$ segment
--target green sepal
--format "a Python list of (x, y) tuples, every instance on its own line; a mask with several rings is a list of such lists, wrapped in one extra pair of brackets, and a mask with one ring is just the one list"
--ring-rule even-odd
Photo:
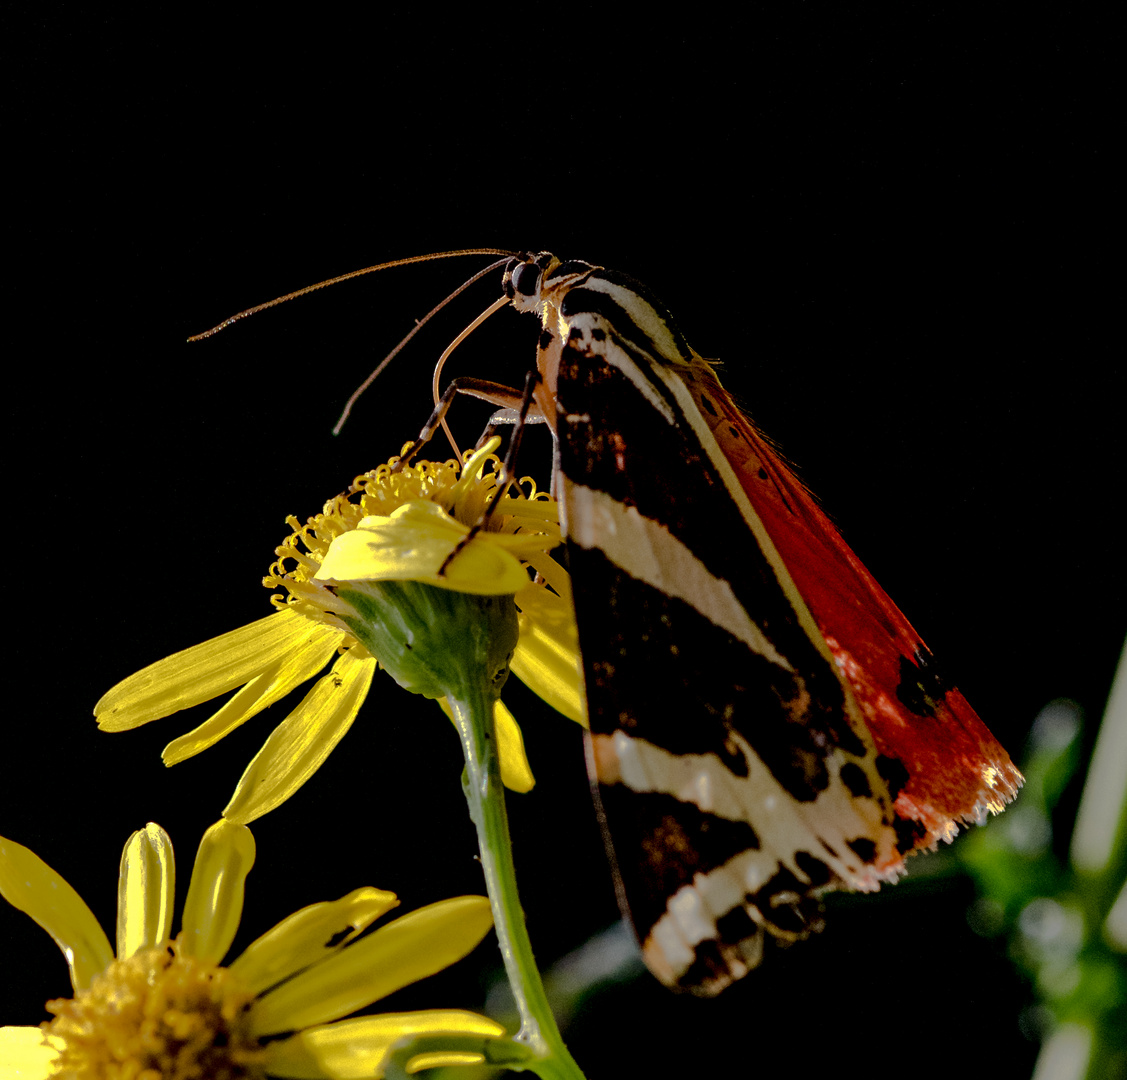
[(363, 581), (333, 588), (336, 595), (356, 612), (338, 616), (403, 689), (429, 698), (462, 697), (466, 688), (485, 681), (495, 701), (509, 675), (509, 667), (519, 636), (517, 612), (512, 595), (473, 595), (414, 581)]

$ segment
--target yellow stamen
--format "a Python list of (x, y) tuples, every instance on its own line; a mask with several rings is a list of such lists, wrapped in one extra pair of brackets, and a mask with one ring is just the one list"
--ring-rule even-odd
[[(323, 511), (302, 524), (292, 515), (285, 519), (293, 531), (275, 550), (278, 558), (262, 582), (269, 588), (284, 588), (290, 595), (276, 594), (270, 600), (279, 609), (287, 608), (347, 631), (331, 612), (338, 607), (331, 592), (315, 579), (334, 538), (356, 530), (365, 517), (389, 518), (399, 507), (421, 501), (436, 505), (463, 525), (477, 525), (486, 504), (496, 496), (499, 461), (490, 451), (497, 445), (493, 442), (481, 450), (467, 455), (464, 466), (451, 459), (445, 462), (419, 461), (394, 472), (398, 457), (356, 478), (347, 490), (324, 504)], [(504, 499), (502, 512), (488, 521), (487, 532), (511, 533), (529, 528), (539, 533), (551, 532), (553, 541), (559, 541), (554, 505), (527, 478), (520, 483), (530, 489), (516, 493), (524, 497)], [(539, 511), (526, 522), (518, 514), (528, 515), (528, 506), (535, 505)]]

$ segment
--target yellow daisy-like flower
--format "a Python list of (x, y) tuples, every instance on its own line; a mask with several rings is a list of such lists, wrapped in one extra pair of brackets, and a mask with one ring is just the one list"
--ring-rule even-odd
[[(345, 622), (353, 612), (337, 595), (337, 586), (362, 582), (421, 582), (459, 593), (487, 596), (513, 595), (519, 612), (519, 637), (510, 668), (549, 704), (582, 724), (576, 633), (567, 572), (547, 554), (560, 540), (557, 503), (540, 493), (505, 495), (485, 527), (443, 566), (497, 493), (496, 440), (456, 464), (418, 462), (395, 473), (396, 458), (359, 478), (304, 525), (289, 517), (293, 533), (276, 551), (279, 557), (263, 583), (288, 592), (271, 597), (276, 613), (161, 660), (120, 682), (97, 703), (94, 713), (103, 731), (126, 731), (241, 687), (212, 718), (166, 746), (162, 759), (170, 766), (200, 752), (319, 672), (336, 653), (334, 664), (274, 732), (246, 770), (223, 815), (243, 825), (277, 807), (311, 777), (349, 728), (369, 689), (378, 661)], [(513, 790), (526, 791), (533, 785), (519, 730), (510, 713), (498, 701), (495, 716), (504, 783)], [(525, 563), (537, 571), (538, 582), (531, 581)]]
[[(163, 829), (152, 823), (132, 835), (123, 851), (119, 880), (116, 955), (99, 923), (72, 887), (29, 849), (0, 837), (0, 894), (50, 932), (67, 959), (76, 996), (47, 1003), (55, 1019), (38, 1028), (0, 1027), (0, 1073), (27, 1078), (170, 1080), (288, 1077), (304, 1080), (379, 1076), (385, 1057), (398, 1040), (419, 1035), (465, 1036), (471, 1043), (501, 1037), (505, 1029), (490, 1019), (464, 1010), (433, 1010), (338, 1019), (463, 958), (480, 942), (493, 923), (487, 898), (467, 895), (421, 908), (361, 937), (363, 931), (399, 903), (393, 893), (368, 887), (300, 910), (257, 939), (227, 967), (219, 965), (234, 939), (242, 911), (244, 881), (255, 860), (255, 845), (250, 829), (221, 819), (205, 833), (196, 858), (178, 937), (170, 941), (175, 868), (171, 843)], [(484, 1059), (465, 1050), (438, 1060), (428, 1053), (426, 1064), (461, 1064)]]

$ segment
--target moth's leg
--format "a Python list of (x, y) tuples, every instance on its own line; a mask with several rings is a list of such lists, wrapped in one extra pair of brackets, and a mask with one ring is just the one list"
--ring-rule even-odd
[(396, 471), (407, 464), (436, 433), (457, 394), (463, 393), (502, 407), (502, 411), (520, 409), (524, 398), (521, 391), (503, 384), (471, 377), (461, 377), (450, 382), (418, 436), (407, 449), (396, 466)]
[(447, 567), (488, 522), (492, 514), (513, 481), (520, 447), (533, 403), (534, 393), (540, 379), (539, 372), (531, 371), (526, 377), (525, 386), (515, 420), (501, 420), (515, 425), (498, 478), (497, 488), (493, 498), (485, 510), (480, 521), (473, 526), (444, 561), (439, 570), (439, 576), (443, 575)]
[(491, 416), (485, 428), (475, 444), (475, 450), (480, 448), (491, 438), (498, 434), (500, 427), (546, 423), (546, 418), (538, 411), (530, 411), (522, 420), (520, 416), (520, 408), (501, 408)]
[[(500, 499), (507, 491), (514, 478), (520, 447), (533, 405), (534, 394), (540, 378), (539, 373), (534, 370), (527, 374), (523, 395), (515, 418), (511, 422), (514, 426), (513, 431), (498, 480), (498, 491), (494, 498), (486, 509), (482, 522), (474, 527), (478, 531), (489, 518)], [(537, 413), (537, 417), (541, 422), (545, 419)], [(499, 414), (495, 413), (490, 426)]]

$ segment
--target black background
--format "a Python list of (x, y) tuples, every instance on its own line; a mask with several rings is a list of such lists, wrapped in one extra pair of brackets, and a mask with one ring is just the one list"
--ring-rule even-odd
[[(418, 338), (368, 394), (339, 439), (328, 433), (350, 391), (415, 320), (486, 259), (395, 270), (298, 301), (194, 346), (183, 338), (254, 302), (383, 259), (480, 244), (582, 257), (636, 275), (668, 302), (697, 351), (724, 360), (724, 379), (792, 459), (996, 734), (1016, 757), (1040, 707), (1066, 695), (1098, 719), (1123, 639), (1123, 363), (1111, 335), (1113, 251), (1108, 28), (1069, 8), (1028, 6), (1008, 19), (911, 4), (874, 14), (804, 7), (786, 19), (619, 8), (480, 6), (471, 11), (381, 9), (379, 14), (105, 17), (46, 7), (6, 31), (7, 559), (8, 688), (0, 829), (48, 859), (112, 928), (117, 862), (126, 836), (152, 818), (167, 827), (179, 849), (181, 900), (196, 844), (283, 710), (279, 705), (200, 757), (165, 771), (160, 747), (208, 715), (207, 707), (121, 736), (97, 733), (90, 708), (112, 683), (151, 661), (267, 613), (260, 581), (290, 513), (303, 517), (414, 434), (429, 409), (430, 365), (445, 343), (497, 294), (486, 282)], [(679, 1075), (681, 1067), (743, 1075), (782, 1061), (791, 1076), (817, 1076), (848, 1061), (942, 1077), (987, 1054), (994, 1077), (1028, 1076), (1036, 1051), (1017, 1020), (1030, 997), (997, 945), (966, 929), (970, 885), (924, 877), (872, 899), (836, 903), (825, 934), (758, 971), (715, 1003), (674, 998), (645, 977), (594, 1000), (566, 1033), (588, 1076)], [(406, 908), (482, 887), (460, 788), (458, 742), (438, 710), (381, 679), (340, 749), (296, 798), (254, 826), (260, 858), (249, 880), (242, 945), (297, 907), (369, 883), (398, 891)], [(523, 722), (538, 789), (510, 804), (532, 940), (546, 965), (617, 917), (586, 786), (579, 733), (516, 686), (505, 696)], [(69, 992), (64, 966), (46, 935), (17, 913), (0, 911), (2, 1023), (38, 1023), (43, 999)], [(532, 359), (535, 325), (503, 311), (463, 349), (453, 370), (518, 381)], [(498, 958), (488, 942), (471, 960), (388, 1005), (480, 1007), (479, 981)], [(466, 403), (455, 414), (471, 440), (488, 410)]]

